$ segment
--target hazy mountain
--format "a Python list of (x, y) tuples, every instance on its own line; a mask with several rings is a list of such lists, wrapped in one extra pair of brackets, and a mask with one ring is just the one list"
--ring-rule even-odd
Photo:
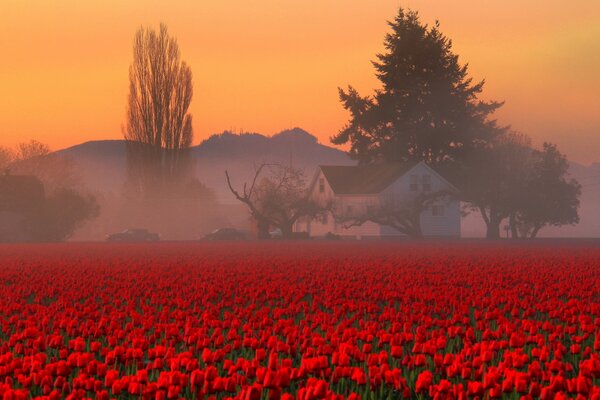
[(78, 175), (89, 189), (108, 193), (120, 193), (126, 174), (126, 152), (124, 140), (100, 140), (98, 141), (90, 141), (55, 152), (57, 153), (66, 156), (76, 164)]
[[(253, 176), (255, 166), (261, 163), (286, 163), (304, 169), (307, 179), (311, 178), (318, 164), (333, 164), (348, 165), (353, 163), (344, 152), (319, 143), (316, 137), (299, 128), (283, 131), (271, 137), (255, 133), (236, 134), (229, 132), (214, 135), (192, 148), (191, 153), (196, 165), (196, 174), (203, 183), (214, 190), (220, 202), (227, 203), (236, 202), (226, 185), (224, 170), (228, 170), (234, 185), (241, 187), (245, 181), (249, 181)], [(103, 140), (86, 142), (57, 152), (69, 157), (77, 164), (79, 174), (89, 189), (115, 194), (120, 192), (126, 177), (126, 153), (124, 140)]]
[(255, 167), (261, 163), (279, 163), (293, 166), (304, 170), (307, 180), (311, 179), (318, 164), (331, 164), (350, 165), (354, 163), (344, 152), (318, 143), (317, 139), (302, 129), (296, 128), (284, 131), (271, 137), (267, 137), (256, 133), (238, 135), (227, 132), (210, 137), (191, 151), (196, 161), (197, 175), (200, 180), (215, 191), (219, 200), (225, 203), (236, 201), (227, 187), (225, 179), (225, 169), (229, 172), (234, 187), (241, 188), (244, 182), (250, 182), (254, 175)]

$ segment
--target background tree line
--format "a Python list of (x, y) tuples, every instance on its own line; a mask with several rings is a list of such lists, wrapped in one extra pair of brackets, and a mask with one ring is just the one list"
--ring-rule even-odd
[(34, 140), (16, 145), (15, 149), (0, 147), (0, 212), (6, 216), (3, 221), (7, 226), (0, 227), (0, 241), (63, 241), (87, 221), (99, 215), (99, 207), (95, 197), (87, 191), (76, 175), (74, 165), (69, 159), (51, 152), (49, 146)]

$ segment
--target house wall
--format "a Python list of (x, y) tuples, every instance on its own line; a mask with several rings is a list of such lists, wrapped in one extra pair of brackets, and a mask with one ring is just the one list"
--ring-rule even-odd
[[(460, 202), (456, 200), (441, 199), (430, 206), (421, 215), (421, 228), (424, 236), (435, 236), (460, 237), (460, 225), (461, 221), (460, 206)], [(404, 198), (416, 195), (424, 190), (424, 181), (423, 176), (429, 175), (430, 182), (430, 191), (432, 192), (449, 189), (447, 182), (442, 178), (438, 174), (423, 163), (419, 163), (382, 192), (382, 196), (392, 196), (400, 198)], [(382, 227), (382, 236), (399, 234), (395, 229), (388, 227)], [(434, 206), (443, 207), (442, 215), (434, 215)], [(410, 184), (415, 182), (411, 176), (416, 176), (417, 190), (413, 191)], [(438, 214), (441, 208), (437, 208)]]
[[(379, 199), (377, 195), (339, 195), (334, 197), (336, 209), (347, 215), (361, 215), (367, 212), (367, 207), (371, 206), (375, 207), (379, 204)], [(346, 228), (341, 224), (336, 224), (334, 233), (338, 235), (356, 238), (372, 237), (376, 237), (380, 235), (380, 226), (377, 224), (369, 221), (359, 226), (354, 226)]]
[[(333, 217), (330, 212), (326, 218), (322, 220), (303, 218), (297, 221), (294, 227), (294, 232), (307, 232), (311, 236), (322, 236), (329, 232), (335, 233), (336, 225)], [(319, 168), (313, 178), (310, 189), (310, 197), (323, 206), (327, 204), (333, 200), (334, 196), (333, 190), (325, 178), (322, 172)], [(320, 190), (320, 180), (323, 179), (323, 191)]]
[[(382, 198), (389, 196), (397, 198), (404, 198), (415, 195), (423, 190), (423, 176), (429, 175), (430, 191), (437, 191), (447, 189), (448, 185), (446, 181), (424, 164), (420, 163), (378, 195), (335, 195), (320, 169), (318, 169), (312, 182), (311, 191), (311, 197), (324, 205), (331, 201), (337, 210), (359, 214), (365, 212), (368, 206), (377, 206)], [(297, 222), (294, 228), (296, 232), (306, 232), (313, 237), (322, 236), (330, 232), (342, 236), (360, 238), (394, 236), (403, 235), (393, 228), (371, 222), (367, 222), (360, 226), (346, 228), (341, 224), (335, 222), (333, 216), (330, 212), (324, 221), (303, 219)], [(421, 227), (424, 236), (460, 237), (460, 203), (455, 200), (440, 200), (423, 212), (421, 216)], [(411, 190), (412, 179), (417, 179), (417, 191)], [(439, 213), (439, 206), (443, 207), (442, 215), (434, 215)], [(320, 190), (320, 179), (323, 179), (323, 191)], [(435, 214), (433, 206), (438, 206)], [(412, 174), (418, 178), (411, 178)]]
[(460, 237), (461, 233), (460, 227), (461, 225), (460, 202), (456, 200), (452, 200), (450, 201), (440, 201), (435, 203), (435, 205), (442, 206), (444, 211), (442, 215), (434, 215), (433, 210), (433, 205), (431, 206), (421, 214), (421, 226), (423, 235), (427, 236)]
[[(333, 233), (337, 235), (357, 238), (364, 237), (379, 236), (380, 232), (379, 225), (371, 222), (367, 222), (360, 226), (354, 226), (346, 229), (341, 223), (337, 223), (332, 213), (328, 213), (324, 220), (319, 220), (315, 219), (311, 220), (305, 218), (298, 221), (293, 229), (297, 232), (308, 232), (309, 236), (316, 237), (323, 236), (329, 233)], [(374, 205), (378, 204), (378, 196), (374, 195), (368, 196), (363, 195), (359, 196), (339, 195), (335, 194), (319, 168), (316, 175), (313, 179), (311, 189), (311, 197), (323, 205), (330, 203), (335, 205), (336, 209), (347, 211), (349, 206), (351, 212), (359, 213), (366, 211), (367, 205)], [(320, 190), (320, 179), (323, 179), (323, 191)]]

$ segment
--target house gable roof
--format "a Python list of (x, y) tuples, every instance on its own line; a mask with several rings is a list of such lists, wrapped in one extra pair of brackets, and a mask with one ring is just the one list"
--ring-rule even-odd
[(385, 164), (371, 164), (351, 166), (319, 166), (332, 189), (335, 194), (378, 194), (415, 166), (414, 164), (396, 164), (389, 163)]
[(350, 166), (324, 165), (319, 167), (335, 194), (342, 195), (375, 195), (380, 193), (398, 179), (418, 165), (423, 165), (447, 184), (453, 190), (458, 191), (455, 186), (446, 179), (430, 166), (421, 161), (421, 162), (409, 164), (391, 163), (370, 164)]

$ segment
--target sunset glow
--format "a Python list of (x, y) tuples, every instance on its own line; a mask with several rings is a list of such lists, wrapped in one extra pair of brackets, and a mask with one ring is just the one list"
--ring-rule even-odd
[(439, 19), (442, 31), (453, 40), (455, 50), (469, 66), (474, 80), (486, 79), (485, 98), (507, 101), (497, 116), (501, 122), (532, 136), (536, 142), (553, 141), (573, 160), (585, 163), (600, 161), (600, 16), (600, 1), (578, 1), (568, 10), (557, 0), (543, 2), (508, 0), (500, 2), (412, 0), (408, 1), (311, 0), (209, 1), (118, 1), (27, 1), (5, 0), (0, 7), (0, 89), (0, 145), (9, 145), (35, 138), (57, 149), (90, 140), (122, 138), (133, 33), (141, 26), (156, 26), (163, 21), (178, 40), (184, 60), (191, 66), (194, 77), (194, 97), (190, 110), (194, 117), (195, 143), (222, 130), (249, 131), (270, 134), (299, 125), (325, 142), (346, 123), (348, 116), (337, 99), (337, 87), (351, 84), (365, 95), (378, 86), (370, 61), (382, 50), (383, 38), (388, 29), (386, 21), (394, 17), (400, 5), (418, 10), (426, 23)]

